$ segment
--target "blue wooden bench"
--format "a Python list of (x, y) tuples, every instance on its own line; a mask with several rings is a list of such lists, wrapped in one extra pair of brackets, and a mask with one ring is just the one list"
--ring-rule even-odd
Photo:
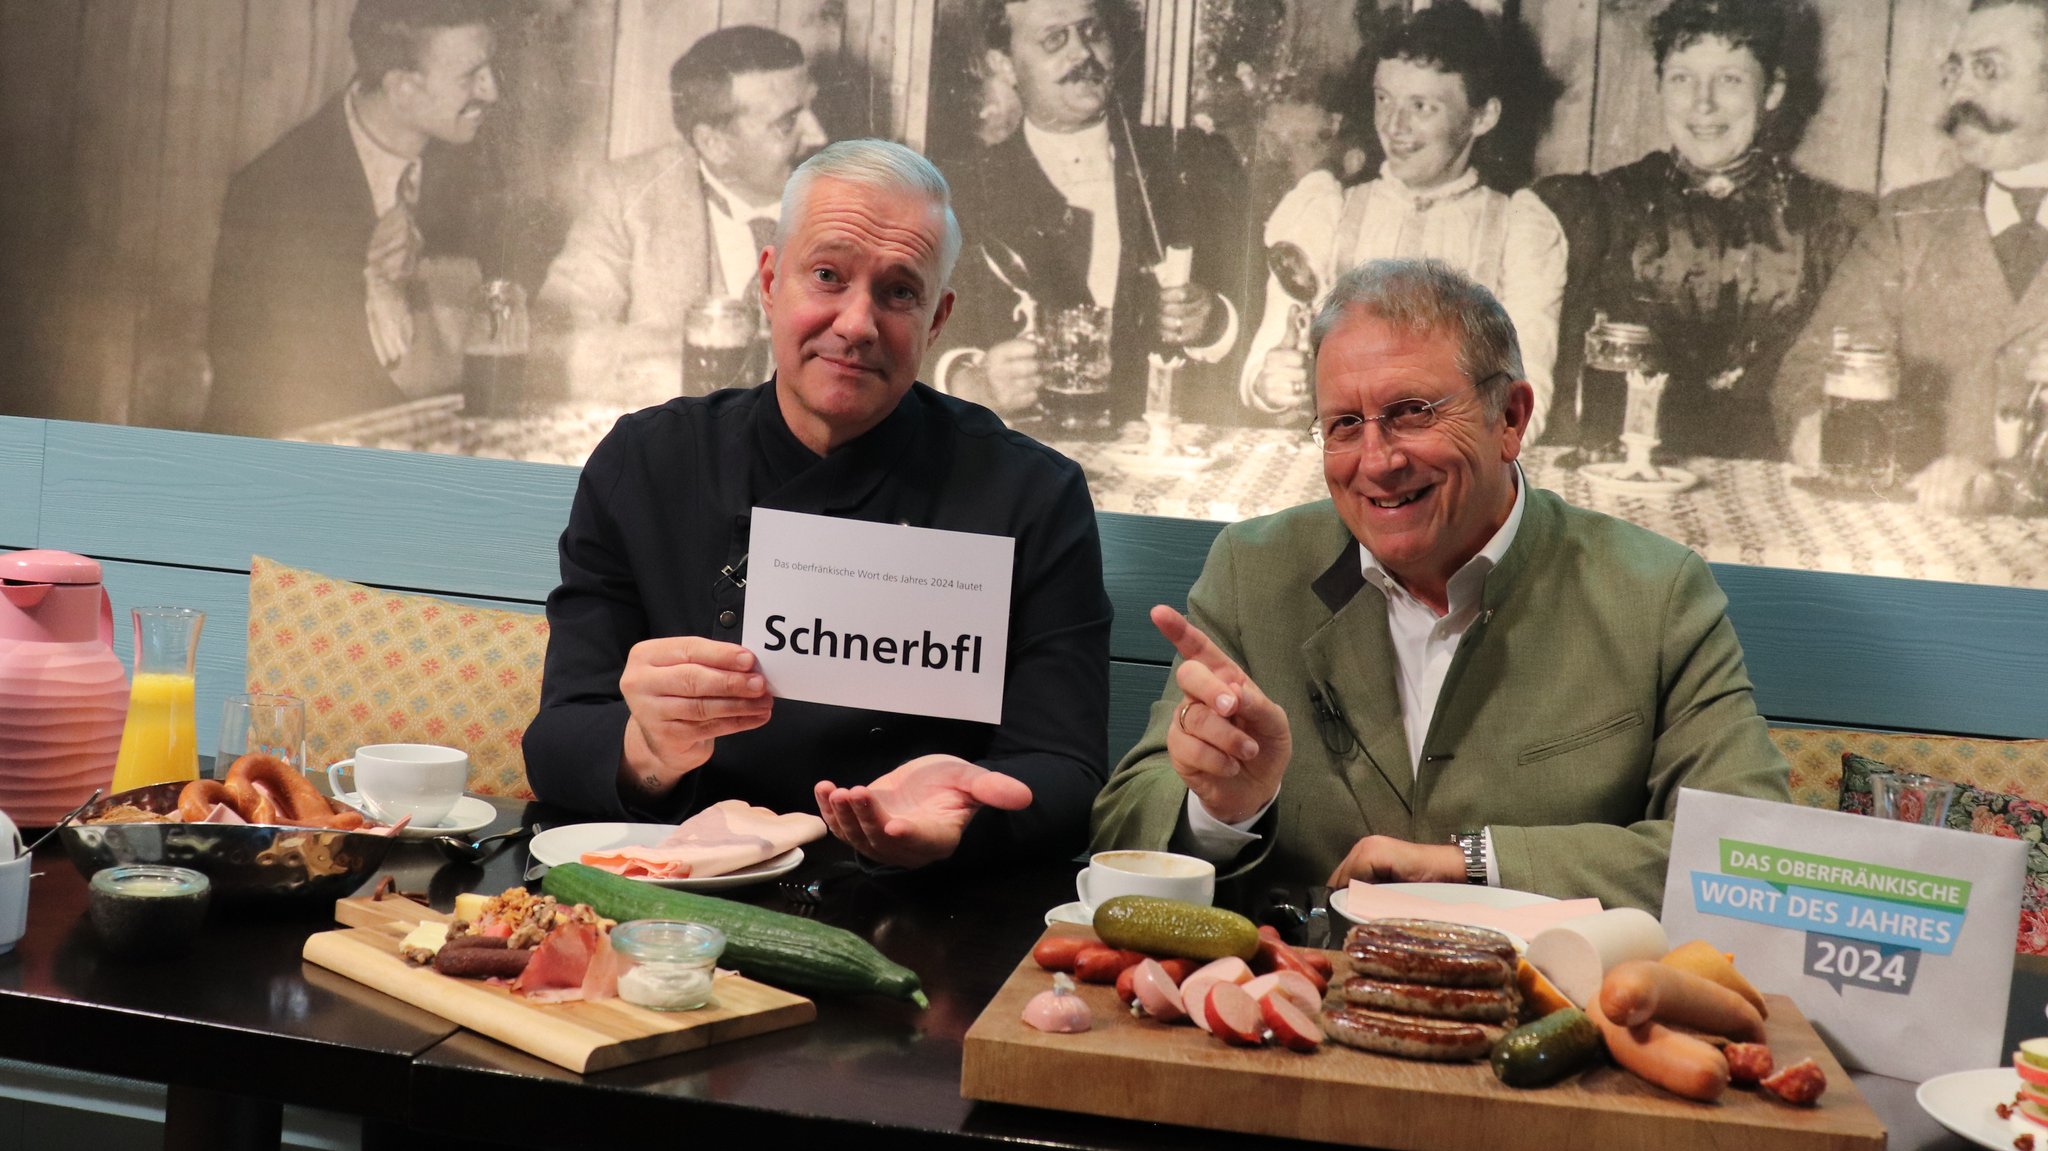
[[(56, 421), (0, 418), (0, 548), (51, 547), (79, 552), (103, 560), (127, 658), (126, 608), (160, 602), (199, 606), (209, 616), (200, 647), (200, 747), (213, 748), (221, 696), (243, 689), (248, 559), (254, 553), (375, 586), (537, 611), (556, 578), (555, 546), (573, 493), (576, 470), (560, 466), (369, 450)], [(1774, 723), (1938, 732), (2010, 738), (2048, 737), (2048, 592), (1716, 564), (1756, 683), (1760, 708)], [(1106, 513), (1101, 518), (1107, 584), (1117, 613), (1112, 639), (1112, 759), (1136, 739), (1172, 656), (1145, 617), (1153, 602), (1182, 603), (1218, 525)]]

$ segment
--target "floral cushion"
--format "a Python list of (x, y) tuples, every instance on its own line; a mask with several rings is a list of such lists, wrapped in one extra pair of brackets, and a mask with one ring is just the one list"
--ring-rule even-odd
[(1845, 752), (1884, 762), (1895, 770), (1908, 770), (1982, 788), (2048, 802), (2048, 740), (2004, 740), (1957, 736), (1820, 728), (1772, 727), (1769, 734), (1789, 765), (1791, 798), (1794, 802), (1832, 810), (1838, 807), (1842, 780), (1841, 765)]
[[(1946, 820), (1949, 828), (2027, 841), (2029, 848), (2026, 878), (2022, 888), (2020, 920), (2016, 951), (2032, 955), (2048, 954), (2048, 849), (2043, 846), (2044, 829), (2048, 829), (2048, 806), (2026, 798), (1958, 783)], [(1872, 812), (1871, 772), (1889, 770), (1886, 764), (1846, 751), (1842, 756), (1840, 811), (1867, 815)]]
[(257, 555), (250, 571), (247, 690), (294, 695), (306, 702), (308, 770), (320, 771), (364, 745), (389, 742), (435, 743), (465, 749), (471, 759), (470, 792), (530, 799), (521, 747), (524, 730), (537, 711), (548, 624), (540, 613), (475, 607), (424, 595), (390, 592), (287, 566)]

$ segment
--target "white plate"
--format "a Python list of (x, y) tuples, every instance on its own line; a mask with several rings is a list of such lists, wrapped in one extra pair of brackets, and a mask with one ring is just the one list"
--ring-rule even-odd
[[(431, 825), (411, 823), (397, 833), (397, 838), (404, 840), (418, 840), (446, 834), (466, 834), (487, 827), (497, 816), (497, 811), (486, 801), (477, 797), (466, 795), (458, 799), (441, 822)], [(363, 814), (366, 818), (381, 822), (368, 808), (358, 792), (346, 792), (334, 798)]]
[(1092, 913), (1080, 901), (1073, 901), (1058, 906), (1044, 913), (1044, 921), (1048, 926), (1058, 923), (1073, 924), (1092, 927)]
[(2011, 1151), (2015, 1137), (2021, 1131), (2033, 1132), (2039, 1141), (2048, 1131), (2022, 1118), (2000, 1119), (1994, 1110), (1998, 1103), (2010, 1102), (2018, 1090), (2019, 1078), (2011, 1067), (1954, 1072), (1924, 1081), (1916, 1091), (1916, 1098), (1923, 1110), (1948, 1130), (1994, 1151)]
[[(1500, 908), (1512, 908), (1542, 903), (1555, 902), (1554, 898), (1536, 893), (1481, 885), (1425, 882), (1421, 883), (1385, 883), (1374, 885), (1380, 889), (1420, 897), (1446, 904), (1475, 904)], [(1349, 887), (1332, 891), (1329, 902), (1332, 909), (1353, 923), (1362, 923), (1366, 920), (1347, 911)]]
[[(655, 846), (675, 831), (676, 825), (606, 822), (562, 826), (545, 830), (533, 838), (529, 846), (532, 860), (550, 867), (579, 860), (587, 852), (635, 846)], [(800, 846), (748, 868), (717, 876), (670, 879), (634, 877), (650, 884), (684, 890), (707, 891), (739, 887), (774, 879), (795, 869), (805, 858)]]

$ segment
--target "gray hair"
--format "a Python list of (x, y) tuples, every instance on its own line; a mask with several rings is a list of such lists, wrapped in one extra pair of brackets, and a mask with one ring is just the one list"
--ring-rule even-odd
[(1458, 347), (1457, 364), (1471, 382), (1485, 384), (1480, 390), (1492, 413), (1502, 412), (1513, 381), (1525, 379), (1516, 332), (1502, 305), (1489, 290), (1436, 259), (1375, 259), (1353, 268), (1338, 278), (1311, 324), (1310, 335), (1312, 354), (1319, 352), (1323, 342), (1353, 308), (1416, 334), (1441, 333), (1455, 337)]
[(943, 210), (945, 225), (941, 242), (938, 286), (941, 291), (948, 283), (962, 246), (961, 230), (951, 204), (949, 184), (936, 167), (921, 154), (901, 144), (881, 139), (866, 138), (835, 142), (818, 151), (794, 170), (784, 187), (779, 219), (774, 238), (778, 252), (801, 213), (811, 185), (818, 179), (827, 178), (886, 191), (918, 196)]

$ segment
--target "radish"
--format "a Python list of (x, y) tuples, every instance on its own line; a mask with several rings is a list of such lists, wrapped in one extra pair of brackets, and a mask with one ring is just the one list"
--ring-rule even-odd
[(1278, 1041), (1291, 1050), (1302, 1052), (1314, 1051), (1321, 1043), (1325, 1034), (1312, 1015), (1301, 1010), (1290, 994), (1278, 989), (1269, 992), (1257, 1002), (1263, 1019)]
[(1165, 1023), (1172, 1023), (1188, 1018), (1189, 1013), (1180, 991), (1159, 961), (1148, 958), (1135, 967), (1132, 983), (1137, 999), (1147, 1014)]
[(1222, 982), (1211, 985), (1205, 1004), (1205, 1011), (1211, 1033), (1234, 1045), (1255, 1046), (1262, 1043), (1264, 1026), (1258, 1004), (1237, 984)]
[(1246, 984), (1254, 977), (1244, 960), (1234, 957), (1226, 957), (1214, 961), (1198, 969), (1181, 981), (1179, 987), (1184, 1005), (1188, 1011), (1204, 1029), (1208, 1029), (1199, 1009), (1210, 986), (1216, 983)]
[(1316, 990), (1312, 980), (1298, 972), (1281, 970), (1257, 977), (1244, 985), (1244, 989), (1256, 1000), (1261, 999), (1269, 992), (1277, 989), (1304, 1013), (1313, 1016), (1321, 1010), (1322, 997)]

